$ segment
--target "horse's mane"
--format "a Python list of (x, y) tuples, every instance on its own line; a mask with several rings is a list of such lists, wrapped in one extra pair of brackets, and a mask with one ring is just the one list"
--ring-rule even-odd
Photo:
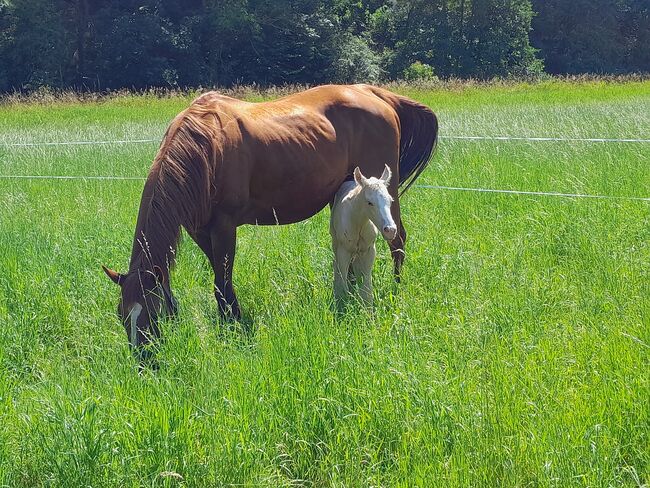
[(174, 263), (175, 252), (180, 236), (180, 225), (192, 232), (204, 225), (209, 217), (210, 205), (214, 192), (215, 179), (214, 174), (221, 156), (218, 141), (221, 125), (218, 114), (202, 103), (195, 102), (173, 120), (167, 130), (149, 173), (143, 192), (131, 259), (131, 269), (156, 265), (171, 267)]

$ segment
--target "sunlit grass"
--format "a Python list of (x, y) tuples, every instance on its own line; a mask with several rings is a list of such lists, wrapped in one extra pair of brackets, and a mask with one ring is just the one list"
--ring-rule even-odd
[[(126, 268), (142, 184), (137, 181), (0, 181), (0, 486), (181, 486), (641, 486), (650, 482), (650, 203), (635, 201), (584, 200), (411, 189), (402, 202), (409, 238), (403, 284), (394, 287), (387, 248), (382, 243), (375, 271), (377, 301), (373, 314), (353, 305), (341, 318), (331, 313), (331, 255), (326, 212), (298, 225), (283, 227), (245, 227), (240, 230), (234, 282), (246, 317), (254, 325), (252, 337), (218, 326), (208, 263), (190, 240), (184, 239), (172, 284), (182, 306), (179, 320), (166, 326), (158, 373), (138, 375), (115, 313), (118, 291), (101, 272), (100, 264)], [(438, 153), (419, 183), (440, 185), (650, 197), (650, 146), (630, 144), (441, 141)], [(585, 137), (646, 137), (650, 130), (650, 96), (647, 84), (564, 86), (499, 87), (413, 94), (439, 112), (443, 133), (474, 135), (561, 135)], [(51, 140), (161, 137), (168, 120), (188, 102), (186, 98), (133, 100), (86, 105), (60, 105), (54, 114), (40, 106), (2, 108), (1, 137), (4, 142)], [(144, 175), (157, 148), (155, 144), (88, 147), (0, 148), (1, 174)], [(516, 104), (505, 101), (515, 90)]]

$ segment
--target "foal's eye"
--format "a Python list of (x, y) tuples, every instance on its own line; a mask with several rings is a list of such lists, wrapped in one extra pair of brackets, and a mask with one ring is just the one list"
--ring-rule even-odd
[(367, 202), (369, 206), (373, 206), (373, 203), (371, 202)]

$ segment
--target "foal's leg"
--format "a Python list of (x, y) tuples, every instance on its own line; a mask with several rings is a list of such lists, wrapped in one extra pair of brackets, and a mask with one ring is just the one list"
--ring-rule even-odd
[(349, 294), (348, 279), (348, 273), (350, 268), (350, 264), (352, 260), (352, 256), (350, 252), (342, 246), (335, 243), (334, 246), (334, 254), (335, 254), (333, 266), (334, 272), (334, 296), (337, 306), (340, 307), (344, 299)]
[(373, 301), (372, 274), (372, 270), (376, 255), (376, 249), (374, 243), (367, 251), (358, 254), (353, 262), (353, 266), (356, 277), (361, 277), (362, 282), (359, 288), (359, 294), (362, 300), (368, 305), (372, 305)]
[(234, 290), (232, 282), (232, 274), (235, 256), (236, 234), (236, 226), (226, 219), (215, 218), (210, 232), (212, 252), (212, 264), (215, 275), (215, 297), (222, 317), (227, 318), (233, 318), (238, 321), (241, 317), (241, 311)]

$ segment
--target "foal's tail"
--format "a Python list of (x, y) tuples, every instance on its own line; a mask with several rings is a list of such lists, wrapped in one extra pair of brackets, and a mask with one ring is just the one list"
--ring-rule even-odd
[(399, 170), (401, 195), (407, 191), (424, 170), (429, 162), (437, 145), (438, 137), (438, 119), (432, 110), (426, 106), (410, 99), (370, 85), (365, 87), (378, 97), (393, 107), (397, 114), (401, 124)]

